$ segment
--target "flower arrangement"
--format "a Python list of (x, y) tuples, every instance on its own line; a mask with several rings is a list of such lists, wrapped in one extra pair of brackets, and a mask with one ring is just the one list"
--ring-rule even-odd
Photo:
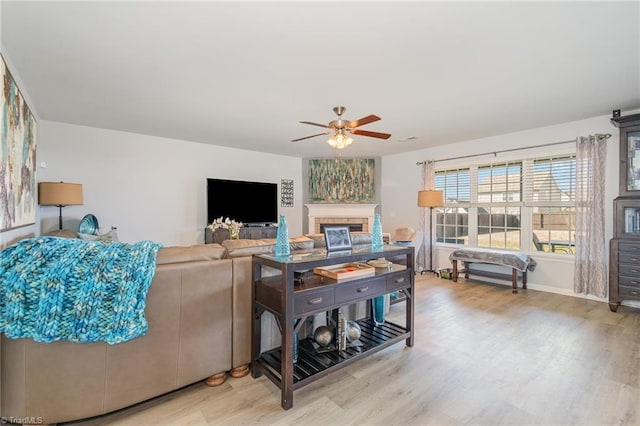
[(212, 232), (220, 228), (229, 230), (229, 239), (239, 239), (239, 231), (243, 224), (242, 222), (237, 222), (233, 220), (228, 217), (223, 219), (222, 216), (213, 221), (209, 226)]

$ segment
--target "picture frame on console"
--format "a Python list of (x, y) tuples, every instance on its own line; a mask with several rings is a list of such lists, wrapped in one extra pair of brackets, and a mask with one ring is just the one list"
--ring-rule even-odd
[(348, 251), (352, 249), (352, 244), (350, 236), (349, 227), (347, 226), (325, 226), (324, 229), (324, 233), (327, 250), (327, 252), (344, 251)]

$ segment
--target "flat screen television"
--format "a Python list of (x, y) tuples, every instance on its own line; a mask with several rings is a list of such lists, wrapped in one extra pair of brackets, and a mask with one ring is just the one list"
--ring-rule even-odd
[(207, 178), (207, 224), (220, 217), (239, 221), (248, 226), (262, 226), (277, 223), (278, 219), (277, 183), (242, 181)]

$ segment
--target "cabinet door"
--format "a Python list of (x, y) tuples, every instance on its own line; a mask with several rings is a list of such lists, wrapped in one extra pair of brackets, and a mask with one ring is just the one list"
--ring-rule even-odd
[(640, 199), (636, 198), (618, 198), (614, 200), (615, 211), (614, 224), (614, 230), (616, 238), (631, 238), (640, 239)]
[(640, 196), (640, 126), (633, 126), (621, 128), (620, 137), (621, 150), (620, 155), (621, 164), (620, 177), (620, 196)]

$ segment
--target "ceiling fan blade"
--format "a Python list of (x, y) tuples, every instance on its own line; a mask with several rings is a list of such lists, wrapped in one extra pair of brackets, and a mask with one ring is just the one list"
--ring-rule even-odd
[(321, 133), (309, 136), (296, 139), (292, 140), (291, 141), (291, 142), (295, 142), (311, 138), (316, 137), (322, 135), (326, 135), (330, 133), (331, 132), (325, 132)]
[(351, 129), (367, 124), (377, 121), (381, 120), (381, 118), (375, 115), (371, 115), (364, 117), (354, 121), (351, 121), (349, 125), (347, 127)]
[(383, 139), (389, 139), (391, 136), (391, 134), (361, 130), (354, 130), (350, 132), (356, 135), (365, 136)]
[(322, 124), (306, 121), (300, 121), (300, 123), (305, 124), (317, 126), (325, 128), (330, 128), (330, 127), (324, 124)]

